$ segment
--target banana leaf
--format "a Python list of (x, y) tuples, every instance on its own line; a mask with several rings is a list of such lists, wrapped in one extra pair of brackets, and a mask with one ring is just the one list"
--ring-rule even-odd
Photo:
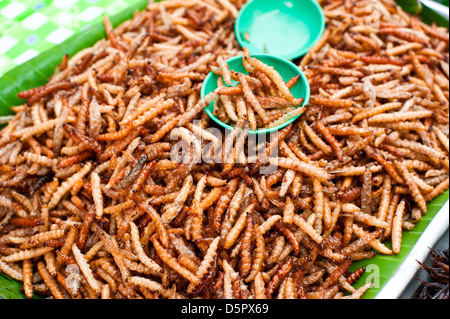
[[(33, 59), (11, 70), (0, 78), (0, 115), (11, 115), (10, 106), (19, 105), (24, 102), (16, 97), (18, 92), (46, 84), (65, 54), (72, 56), (80, 50), (93, 45), (105, 36), (104, 25), (100, 22), (70, 38), (63, 43), (45, 52)], [(379, 285), (369, 290), (362, 298), (373, 299), (399, 267), (414, 246), (423, 232), (449, 198), (449, 191), (446, 191), (428, 204), (428, 212), (412, 231), (405, 232), (403, 236), (401, 253), (394, 256), (379, 255), (369, 260), (355, 262), (349, 270), (355, 270), (362, 267), (368, 268), (375, 264), (379, 272)], [(404, 10), (412, 14), (420, 16), (427, 23), (433, 22), (439, 25), (448, 27), (448, 21), (415, 0), (397, 0)], [(21, 290), (22, 284), (0, 273), (0, 299), (22, 299), (26, 297)], [(144, 0), (133, 6), (110, 18), (112, 25), (116, 26), (132, 17), (134, 12), (145, 8), (148, 0)], [(355, 286), (357, 288), (367, 282), (372, 274), (367, 272), (360, 279)], [(438, 1), (448, 6), (448, 0)], [(391, 243), (386, 243), (388, 247)]]

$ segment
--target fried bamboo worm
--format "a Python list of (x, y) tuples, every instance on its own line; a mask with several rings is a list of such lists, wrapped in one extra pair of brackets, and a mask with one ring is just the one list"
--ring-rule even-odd
[(167, 230), (163, 222), (161, 217), (151, 205), (141, 204), (139, 207), (149, 215), (152, 220), (155, 224), (158, 232), (159, 237), (159, 241), (163, 244), (164, 247), (169, 247), (170, 243), (170, 239), (168, 235)]
[(395, 162), (396, 167), (400, 172), (404, 178), (405, 181), (411, 191), (413, 199), (415, 200), (424, 215), (427, 213), (427, 209), (426, 202), (417, 185), (414, 181), (411, 174), (408, 170), (404, 165), (404, 164), (398, 161)]
[(327, 98), (313, 95), (310, 99), (310, 105), (314, 105), (332, 108), (350, 108), (355, 106), (355, 102), (351, 101), (352, 100), (338, 99), (334, 100)]
[(39, 248), (23, 250), (4, 257), (1, 259), (5, 262), (13, 262), (25, 260), (30, 259), (41, 256), (50, 251), (54, 250), (54, 248), (50, 247), (37, 247)]
[(265, 253), (265, 243), (264, 239), (263, 234), (260, 228), (257, 224), (254, 224), (254, 238), (255, 236), (256, 247), (254, 253), (253, 262), (250, 273), (245, 279), (246, 282), (250, 282), (253, 281), (260, 272), (263, 266)]
[(254, 222), (251, 214), (247, 214), (246, 219), (245, 234), (244, 232), (243, 238), (241, 242), (241, 263), (240, 274), (242, 278), (248, 276), (251, 270), (252, 261), (251, 254), (251, 245), (253, 237), (253, 227)]
[[(0, 272), (24, 283), (24, 295), (41, 294), (58, 298), (168, 298), (253, 299), (360, 298), (372, 284), (356, 289), (352, 287), (366, 270), (362, 268), (349, 272), (351, 261), (373, 258), (378, 253), (392, 255), (402, 251), (403, 231), (412, 229), (426, 213), (426, 203), (448, 189), (448, 32), (442, 27), (427, 26), (404, 12), (390, 0), (371, 2), (375, 10), (366, 10), (367, 2), (320, 0), (328, 21), (323, 37), (302, 60), (300, 65), (311, 85), (310, 105), (292, 95), (300, 79), (299, 75), (285, 81), (276, 70), (253, 58), (247, 48), (239, 48), (232, 27), (236, 14), (245, 1), (215, 0), (166, 0), (149, 6), (115, 29), (104, 16), (106, 38), (71, 58), (67, 54), (46, 85), (18, 94), (27, 103), (10, 108), (16, 115), (0, 118), (0, 123), (7, 124), (0, 134)], [(236, 129), (225, 141), (209, 130), (212, 124), (203, 108), (214, 102), (215, 117)], [(288, 121), (294, 121), (270, 140), (257, 145), (248, 131), (273, 127)], [(217, 90), (201, 99), (201, 84), (211, 70), (219, 78)], [(227, 58), (241, 55), (246, 74), (235, 72), (226, 63)], [(80, 281), (78, 289), (71, 289), (70, 274)], [(263, 175), (264, 168), (276, 168), (273, 174)], [(81, 273), (64, 272), (77, 266)], [(369, 18), (380, 27), (363, 22)], [(207, 156), (195, 161), (196, 153)], [(392, 250), (382, 241), (391, 240)]]
[(228, 183), (225, 187), (220, 198), (219, 198), (214, 210), (213, 221), (213, 226), (216, 233), (219, 233), (221, 227), (223, 215), (231, 201), (233, 196), (237, 189), (239, 181), (236, 177)]
[(224, 59), (222, 55), (220, 55), (217, 59), (219, 66), (223, 75), (224, 81), (228, 86), (231, 86), (232, 84), (231, 72), (230, 72), (229, 68)]
[[(207, 273), (209, 269), (212, 265), (218, 253), (219, 252), (217, 252), (220, 241), (220, 237), (216, 237), (211, 243), (196, 273), (197, 278), (202, 279)], [(188, 291), (192, 291), (193, 287), (193, 285), (192, 285), (190, 290), (188, 287)]]
[(228, 249), (234, 244), (242, 230), (245, 228), (247, 215), (252, 213), (255, 208), (256, 204), (252, 204), (248, 206), (247, 206), (244, 211), (243, 211), (234, 225), (230, 230), (224, 240), (223, 247), (226, 249)]
[(64, 295), (60, 289), (57, 283), (57, 282), (51, 275), (47, 269), (45, 264), (44, 261), (40, 260), (37, 264), (37, 268), (41, 276), (52, 295), (55, 299), (65, 299)]
[(268, 284), (267, 283), (266, 290), (266, 295), (268, 299), (272, 298), (272, 295), (277, 287), (278, 287), (283, 280), (291, 270), (293, 265), (293, 261), (290, 257), (277, 271)]
[(177, 125), (179, 127), (180, 127), (192, 120), (202, 109), (219, 98), (219, 94), (220, 88), (219, 88), (214, 91), (210, 93), (207, 95), (202, 99), (193, 107), (182, 115)]
[(112, 47), (113, 47), (120, 51), (124, 51), (124, 49), (117, 39), (115, 32), (113, 29), (113, 27), (109, 19), (106, 15), (103, 15), (103, 21), (105, 28), (106, 34), (108, 38), (111, 43)]
[(84, 177), (91, 169), (92, 165), (89, 161), (81, 170), (73, 175), (63, 183), (59, 187), (53, 195), (48, 204), (48, 208), (50, 209), (56, 206), (64, 195), (71, 189), (76, 182)]
[(62, 124), (64, 119), (60, 117), (58, 117), (58, 118), (46, 121), (39, 124), (31, 127), (27, 127), (13, 133), (14, 137), (20, 137), (22, 141), (24, 141), (35, 135), (39, 135), (45, 132), (50, 130), (54, 127), (59, 124)]
[(392, 241), (392, 249), (395, 254), (399, 253), (401, 248), (402, 234), (403, 215), (405, 210), (405, 201), (402, 200), (398, 206), (397, 207), (392, 224), (392, 229), (391, 233)]
[[(134, 285), (144, 287), (148, 289), (153, 292), (159, 293), (163, 296), (167, 298), (172, 298), (173, 294), (161, 284), (153, 280), (143, 277), (135, 276), (133, 276), (128, 279), (128, 282), (132, 283)], [(175, 294), (175, 298), (177, 299), (181, 298), (180, 294)]]
[(178, 195), (173, 202), (164, 207), (163, 213), (161, 217), (164, 223), (168, 224), (175, 218), (181, 210), (188, 196), (190, 191), (193, 184), (193, 179), (191, 175), (190, 175), (185, 178), (182, 187)]
[(323, 242), (323, 237), (308, 223), (301, 217), (298, 215), (294, 215), (294, 224), (298, 226), (301, 230), (311, 237), (315, 242), (319, 244)]
[(328, 129), (323, 123), (322, 121), (319, 121), (315, 124), (317, 124), (317, 129), (326, 140), (329, 144), (340, 161), (341, 160), (342, 160), (344, 155), (343, 154), (342, 148), (340, 146), (338, 142)]

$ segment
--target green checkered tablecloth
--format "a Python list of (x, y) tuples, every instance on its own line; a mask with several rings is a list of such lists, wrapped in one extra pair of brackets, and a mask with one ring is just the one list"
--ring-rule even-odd
[(22, 0), (18, 1), (0, 0), (0, 77), (8, 71), (67, 39), (71, 36), (100, 20), (104, 14), (111, 16), (136, 3), (140, 0)]

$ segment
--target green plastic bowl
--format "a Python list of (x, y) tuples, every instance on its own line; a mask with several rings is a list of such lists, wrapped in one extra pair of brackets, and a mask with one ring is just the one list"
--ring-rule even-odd
[[(309, 104), (310, 94), (310, 88), (308, 80), (304, 73), (296, 65), (289, 61), (275, 56), (264, 54), (256, 54), (251, 56), (254, 57), (266, 64), (275, 68), (282, 77), (285, 82), (287, 82), (295, 76), (300, 75), (300, 79), (290, 90), (295, 98), (304, 98), (303, 106)], [(201, 90), (201, 97), (203, 97), (217, 89), (217, 81), (219, 76), (212, 72), (210, 72), (204, 81)], [(236, 56), (226, 61), (229, 66), (230, 70), (246, 74), (248, 73), (242, 63), (242, 56)], [(272, 128), (264, 129), (260, 129), (256, 131), (250, 130), (248, 134), (265, 134), (278, 131), (284, 128), (298, 119), (300, 115), (290, 119), (281, 125)], [(205, 108), (205, 111), (214, 122), (226, 129), (233, 130), (233, 126), (222, 122), (213, 114), (214, 108), (214, 102)], [(234, 85), (238, 83), (233, 81)]]
[(288, 0), (284, 1), (274, 0), (252, 0), (242, 7), (236, 20), (235, 25), (235, 29), (236, 37), (241, 47), (247, 47), (251, 54), (258, 54), (262, 53), (269, 54), (292, 60), (300, 57), (306, 54), (310, 48), (314, 46), (323, 35), (325, 28), (325, 17), (321, 7), (315, 0)]

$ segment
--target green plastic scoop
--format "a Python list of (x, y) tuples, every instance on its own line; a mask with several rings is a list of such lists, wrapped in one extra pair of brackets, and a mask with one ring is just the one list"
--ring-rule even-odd
[[(310, 88), (308, 80), (302, 71), (296, 65), (289, 61), (275, 56), (261, 54), (251, 55), (266, 64), (275, 68), (282, 77), (285, 82), (287, 82), (295, 76), (300, 75), (299, 81), (292, 87), (291, 92), (295, 98), (304, 98), (303, 106), (309, 104), (310, 94)], [(210, 72), (204, 81), (201, 92), (201, 96), (202, 98), (213, 91), (217, 88), (217, 81), (219, 76), (212, 72)], [(230, 59), (226, 62), (231, 70), (245, 74), (248, 74), (242, 62), (242, 56), (238, 56)], [(254, 131), (250, 130), (248, 134), (264, 134), (278, 131), (295, 121), (300, 115), (292, 118), (280, 125), (269, 129), (261, 129)], [(213, 114), (214, 108), (214, 102), (205, 108), (206, 113), (210, 116), (211, 119), (219, 125), (229, 130), (233, 130), (232, 126), (222, 122)]]
[(300, 57), (308, 52), (310, 48), (314, 46), (324, 33), (325, 27), (325, 17), (321, 7), (315, 0), (252, 0), (242, 7), (237, 17), (235, 24), (235, 29), (236, 37), (241, 47), (247, 47), (251, 54), (265, 53), (292, 60)]

